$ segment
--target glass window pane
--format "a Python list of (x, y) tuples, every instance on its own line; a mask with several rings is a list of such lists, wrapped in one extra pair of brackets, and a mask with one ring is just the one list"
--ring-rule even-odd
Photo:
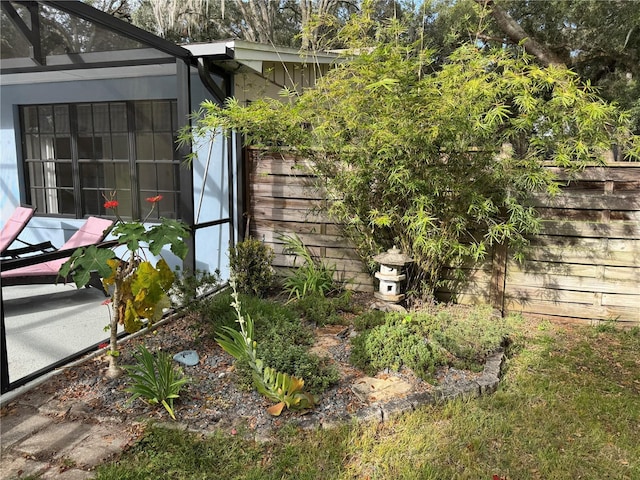
[(58, 190), (58, 213), (65, 214), (75, 214), (75, 205), (73, 191), (72, 189), (65, 189), (63, 190)]
[(172, 160), (174, 157), (174, 153), (172, 141), (174, 137), (169, 133), (164, 134), (154, 134), (154, 146), (155, 160)]
[(73, 187), (72, 167), (71, 163), (56, 163), (56, 186), (61, 187)]
[(135, 102), (135, 113), (136, 131), (152, 131), (152, 115), (151, 102)]
[(154, 101), (153, 104), (153, 128), (155, 132), (162, 131), (170, 131), (172, 123), (171, 122), (171, 106), (169, 101)]
[(122, 191), (130, 191), (131, 187), (131, 178), (129, 164), (127, 163), (119, 163), (114, 165), (114, 171), (115, 181), (113, 185), (113, 189), (119, 192)]
[(42, 189), (32, 189), (31, 192), (32, 196), (31, 201), (34, 202), (38, 212), (43, 213), (47, 213), (44, 192)]
[(78, 149), (78, 153), (79, 159), (94, 159), (93, 137), (78, 137), (77, 141)]
[(129, 150), (128, 135), (112, 135), (113, 159), (125, 160), (129, 158)]
[(25, 159), (31, 159), (40, 158), (40, 148), (39, 135), (27, 135), (25, 139)]
[(55, 159), (54, 137), (50, 135), (41, 135), (40, 150), (40, 159), (45, 160), (51, 160)]
[(153, 134), (139, 133), (136, 136), (136, 158), (139, 160), (153, 160)]
[(175, 166), (172, 164), (157, 164), (157, 172), (158, 190), (162, 192), (167, 191), (171, 191), (176, 190), (175, 177)]
[(96, 153), (98, 154), (97, 159), (103, 159), (110, 160), (113, 158), (111, 148), (111, 137), (107, 134), (97, 138), (98, 145), (100, 145), (100, 149)]
[(31, 186), (36, 187), (43, 187), (44, 185), (43, 167), (41, 163), (37, 162), (28, 162), (29, 172), (29, 177)]
[(98, 181), (98, 165), (94, 163), (80, 163), (80, 185), (83, 190), (86, 188), (96, 188), (99, 186)]
[(128, 128), (127, 123), (127, 112), (125, 103), (115, 103), (110, 105), (111, 125), (111, 132), (127, 132)]
[(83, 213), (93, 215), (100, 215), (104, 214), (104, 200), (101, 196), (99, 192), (95, 190), (82, 190), (82, 197)]
[(31, 106), (29, 107), (24, 107), (23, 110), (24, 132), (27, 133), (38, 133), (38, 110), (36, 106)]
[[(139, 187), (141, 191), (144, 190), (149, 192), (155, 192), (157, 188), (156, 183), (156, 168), (154, 164), (150, 163), (138, 163), (137, 165), (138, 181)], [(149, 196), (154, 196), (155, 193), (152, 195), (146, 195)]]
[(39, 131), (43, 133), (53, 133), (54, 129), (53, 109), (50, 105), (47, 105), (38, 107), (39, 117)]
[(55, 147), (56, 157), (59, 159), (72, 159), (71, 152), (71, 146), (70, 137), (56, 137), (55, 142)]
[(162, 217), (171, 218), (176, 218), (177, 205), (177, 201), (178, 195), (173, 193), (162, 193), (163, 198), (157, 205), (158, 218)]
[(93, 104), (93, 117), (94, 131), (97, 133), (110, 132), (109, 123), (109, 108), (108, 104)]
[(172, 131), (175, 132), (181, 127), (178, 125), (177, 108), (177, 102), (173, 101), (171, 103), (172, 123)]
[(77, 106), (77, 115), (78, 131), (81, 133), (92, 133), (93, 131), (92, 119), (91, 104), (81, 104)]
[(117, 189), (117, 199), (119, 203), (118, 209), (118, 213), (122, 218), (126, 218), (131, 219), (133, 212), (131, 192), (127, 190)]
[(55, 121), (55, 128), (56, 132), (61, 133), (69, 133), (70, 129), (69, 109), (68, 105), (57, 105), (54, 107)]

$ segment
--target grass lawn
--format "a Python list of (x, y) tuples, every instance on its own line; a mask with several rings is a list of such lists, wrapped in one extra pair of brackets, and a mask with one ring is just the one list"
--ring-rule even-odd
[(330, 431), (300, 432), (291, 427), (283, 427), (276, 442), (260, 444), (223, 432), (207, 437), (158, 428), (149, 428), (145, 437), (114, 462), (100, 467), (95, 478), (106, 479), (468, 479), (640, 479), (640, 330), (618, 331), (610, 327), (562, 326), (550, 322), (527, 322), (523, 326), (522, 346), (508, 362), (503, 382), (497, 393), (483, 398), (425, 407), (385, 424), (349, 425)]

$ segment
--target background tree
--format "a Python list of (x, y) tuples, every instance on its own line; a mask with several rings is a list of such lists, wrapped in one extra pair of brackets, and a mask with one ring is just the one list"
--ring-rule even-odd
[[(329, 211), (344, 228), (365, 259), (395, 243), (415, 258), (422, 274), (423, 289), (431, 290), (439, 286), (443, 266), (458, 266), (468, 259), (481, 260), (494, 244), (509, 244), (520, 255), (529, 235), (538, 231), (537, 214), (526, 201), (535, 192), (557, 193), (559, 184), (545, 165), (550, 163), (571, 169), (600, 160), (614, 138), (619, 142), (629, 142), (628, 117), (595, 95), (593, 89), (583, 85), (577, 75), (561, 65), (542, 66), (520, 49), (490, 49), (467, 43), (454, 50), (439, 66), (434, 51), (402, 42), (406, 31), (398, 22), (379, 22), (366, 10), (346, 26), (347, 39), (360, 54), (329, 72), (314, 88), (306, 91), (292, 104), (266, 99), (244, 108), (231, 100), (224, 109), (208, 102), (196, 127), (199, 136), (220, 130), (235, 130), (245, 135), (250, 143), (274, 146), (283, 144), (296, 147), (301, 155), (311, 159), (327, 193)], [(637, 142), (630, 152), (637, 156), (640, 152)]]
[(619, 102), (622, 107), (630, 111), (635, 131), (640, 133), (640, 14), (640, 9), (637, 1), (595, 0), (569, 0), (547, 1), (523, 0), (431, 0), (422, 6), (424, 35), (433, 46), (449, 51), (461, 42), (477, 38), (487, 45), (496, 46), (522, 44), (526, 51), (544, 65), (556, 64), (568, 66), (585, 80), (598, 87), (600, 95), (607, 100)]

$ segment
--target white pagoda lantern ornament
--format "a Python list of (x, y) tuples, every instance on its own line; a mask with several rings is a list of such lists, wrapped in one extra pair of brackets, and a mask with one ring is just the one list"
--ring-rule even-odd
[(412, 258), (404, 254), (394, 246), (394, 247), (372, 258), (380, 264), (380, 271), (375, 273), (375, 277), (379, 279), (379, 287), (378, 291), (374, 293), (375, 297), (386, 302), (395, 304), (400, 302), (406, 297), (401, 291), (401, 282), (407, 277), (402, 272), (402, 268), (407, 264), (413, 262)]

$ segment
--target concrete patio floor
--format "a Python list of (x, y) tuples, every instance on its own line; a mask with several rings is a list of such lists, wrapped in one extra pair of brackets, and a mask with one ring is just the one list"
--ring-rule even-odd
[(109, 334), (103, 328), (109, 324), (109, 307), (101, 303), (107, 298), (99, 291), (92, 288), (77, 289), (74, 284), (36, 285), (2, 287), (2, 296), (6, 332), (9, 380), (13, 382), (107, 339)]

